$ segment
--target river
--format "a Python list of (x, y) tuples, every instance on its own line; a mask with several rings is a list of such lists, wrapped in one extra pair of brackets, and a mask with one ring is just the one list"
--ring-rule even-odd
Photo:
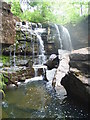
[(14, 87), (8, 87), (5, 93), (6, 93), (6, 97), (3, 99), (2, 104), (2, 114), (3, 118), (64, 118), (62, 119), (69, 118), (87, 118), (89, 117), (88, 112), (82, 106), (78, 105), (71, 100), (67, 99), (67, 97), (65, 96), (61, 97), (61, 95), (57, 94), (53, 88), (49, 85), (49, 83), (41, 79), (41, 77), (40, 76), (37, 80), (35, 76), (35, 78), (27, 83), (20, 83), (18, 88)]

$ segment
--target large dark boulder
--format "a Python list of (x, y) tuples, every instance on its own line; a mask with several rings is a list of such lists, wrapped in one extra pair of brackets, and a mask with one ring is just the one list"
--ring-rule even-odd
[(77, 78), (74, 74), (70, 72), (71, 73), (68, 73), (63, 79), (62, 77), (61, 84), (62, 85), (63, 85), (67, 92), (67, 95), (75, 100), (80, 101), (78, 102), (85, 103), (87, 106), (89, 104), (90, 106), (90, 85), (88, 84), (83, 83), (80, 79)]

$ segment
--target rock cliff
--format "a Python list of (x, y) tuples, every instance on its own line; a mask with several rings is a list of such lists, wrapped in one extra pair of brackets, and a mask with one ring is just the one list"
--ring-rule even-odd
[(15, 40), (15, 34), (16, 36), (15, 28), (16, 20), (14, 19), (16, 19), (13, 15), (10, 9), (11, 9), (11, 5), (6, 3), (7, 2), (0, 2), (1, 5), (0, 10), (0, 14), (1, 12), (0, 16), (1, 20), (0, 25), (2, 28), (1, 30), (0, 28), (0, 43), (5, 44), (13, 44)]

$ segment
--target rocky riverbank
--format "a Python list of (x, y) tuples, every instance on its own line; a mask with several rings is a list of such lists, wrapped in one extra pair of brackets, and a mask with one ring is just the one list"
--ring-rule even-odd
[[(90, 70), (89, 61), (89, 55), (90, 57), (89, 49), (90, 49), (88, 46), (87, 48), (83, 48), (81, 49), (75, 50), (68, 54), (65, 53), (65, 56), (63, 53), (62, 57), (60, 54), (61, 58), (60, 60), (59, 58), (59, 65), (55, 73), (53, 74), (55, 74), (53, 80), (52, 79), (52, 84), (57, 88), (58, 84), (61, 88), (64, 87), (67, 93), (67, 96), (73, 99), (74, 100), (78, 101), (78, 102), (88, 106), (90, 103), (90, 77), (89, 68)], [(50, 64), (54, 62), (52, 60)], [(55, 69), (55, 66), (54, 67)]]

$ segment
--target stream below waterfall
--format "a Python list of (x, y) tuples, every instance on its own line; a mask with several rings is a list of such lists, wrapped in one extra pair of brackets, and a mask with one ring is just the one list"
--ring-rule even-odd
[(11, 88), (9, 87), (6, 92), (6, 96), (4, 100), (2, 102), (2, 111), (3, 118), (64, 118), (87, 118), (88, 116), (88, 112), (86, 112), (82, 106), (79, 106), (71, 101), (67, 99), (64, 99), (67, 97), (57, 94), (53, 89), (53, 88), (49, 86), (48, 82), (43, 81), (41, 77), (35, 77), (35, 78), (31, 80), (27, 85), (27, 83), (23, 83), (19, 85), (19, 88), (11, 87)]
[[(5, 92), (5, 97), (2, 101), (2, 114), (3, 118), (64, 118), (62, 119), (69, 118), (88, 118), (88, 111), (86, 111), (86, 109), (76, 103), (75, 103), (71, 100), (67, 99), (67, 97), (63, 95), (63, 93), (62, 89), (59, 88), (55, 91), (52, 86), (50, 82), (46, 82), (43, 78), (42, 76), (38, 76), (30, 79), (28, 79), (24, 82), (19, 82), (18, 85), (19, 85), (17, 89), (16, 87), (11, 85), (12, 86), (7, 87), (6, 91)], [(8, 60), (9, 62), (9, 59)]]

